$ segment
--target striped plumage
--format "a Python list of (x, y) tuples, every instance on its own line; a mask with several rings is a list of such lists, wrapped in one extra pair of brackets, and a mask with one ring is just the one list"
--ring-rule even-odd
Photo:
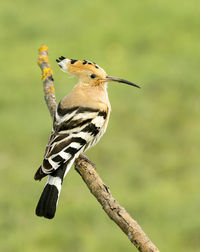
[(125, 83), (136, 86), (136, 85), (125, 80), (107, 76), (104, 70), (94, 63), (89, 62), (85, 60), (83, 61), (71, 60), (61, 57), (57, 61), (62, 70), (77, 76), (79, 80), (78, 83), (69, 94), (62, 99), (58, 105), (54, 118), (53, 127), (51, 134), (45, 153), (43, 162), (35, 174), (35, 180), (40, 180), (48, 174), (48, 178), (46, 184), (37, 206), (36, 213), (39, 216), (43, 216), (50, 219), (54, 217), (60, 193), (63, 180), (77, 157), (82, 153), (92, 146), (96, 144), (105, 131), (108, 123), (110, 112), (110, 105), (107, 93), (107, 81), (116, 81)]

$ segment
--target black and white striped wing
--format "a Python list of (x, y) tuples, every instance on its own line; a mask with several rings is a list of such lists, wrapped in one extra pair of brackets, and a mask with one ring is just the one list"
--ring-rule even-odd
[(107, 116), (106, 112), (84, 107), (76, 107), (69, 109), (61, 109), (59, 105), (55, 116), (54, 127), (49, 143), (47, 147), (44, 159), (42, 166), (42, 171), (46, 174), (51, 174), (60, 167), (64, 165), (67, 168), (65, 174), (67, 173), (74, 161), (80, 154), (91, 146), (95, 144), (103, 133), (105, 122), (106, 116)]

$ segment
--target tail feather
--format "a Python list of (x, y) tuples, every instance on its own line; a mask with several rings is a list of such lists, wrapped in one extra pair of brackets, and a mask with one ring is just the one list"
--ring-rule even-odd
[(54, 185), (46, 184), (46, 185), (43, 191), (37, 206), (36, 209), (36, 215), (39, 216), (44, 216), (45, 218), (52, 219), (55, 215), (57, 203), (58, 202), (59, 192), (56, 186)]
[(42, 216), (46, 218), (51, 219), (55, 216), (56, 209), (61, 190), (62, 183), (66, 168), (66, 165), (64, 165), (50, 175), (49, 174), (48, 179), (45, 187), (39, 200), (38, 204), (36, 208), (36, 215), (42, 217)]
[(72, 165), (74, 161), (80, 153), (81, 152), (77, 152), (73, 157), (69, 159), (67, 163), (62, 163), (60, 167), (52, 173), (48, 177), (46, 184), (36, 208), (36, 215), (42, 217), (42, 216), (46, 218), (51, 219), (55, 216), (56, 209), (58, 202), (61, 190), (62, 183), (64, 178), (68, 172)]

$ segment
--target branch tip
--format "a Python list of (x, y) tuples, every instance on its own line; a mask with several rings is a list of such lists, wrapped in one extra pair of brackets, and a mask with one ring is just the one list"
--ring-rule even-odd
[(39, 52), (40, 54), (43, 50), (44, 51), (48, 53), (48, 47), (46, 45), (42, 45), (41, 47), (40, 45)]

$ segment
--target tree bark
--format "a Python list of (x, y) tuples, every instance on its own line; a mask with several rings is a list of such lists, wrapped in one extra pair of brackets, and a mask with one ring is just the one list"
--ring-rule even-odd
[[(141, 228), (138, 224), (129, 214), (113, 197), (109, 189), (103, 182), (98, 174), (95, 169), (95, 165), (84, 155), (80, 155), (75, 162), (75, 169), (80, 175), (92, 194), (94, 195), (101, 205), (103, 209), (107, 214), (121, 229), (128, 237), (129, 239), (139, 251), (144, 252), (159, 252), (158, 248), (154, 245)], [(45, 100), (51, 116), (53, 119), (56, 108), (57, 105), (53, 80), (53, 72), (50, 66), (48, 56), (48, 47), (44, 45), (39, 48), (39, 54), (38, 63), (42, 71), (42, 77), (44, 90), (44, 94)]]

